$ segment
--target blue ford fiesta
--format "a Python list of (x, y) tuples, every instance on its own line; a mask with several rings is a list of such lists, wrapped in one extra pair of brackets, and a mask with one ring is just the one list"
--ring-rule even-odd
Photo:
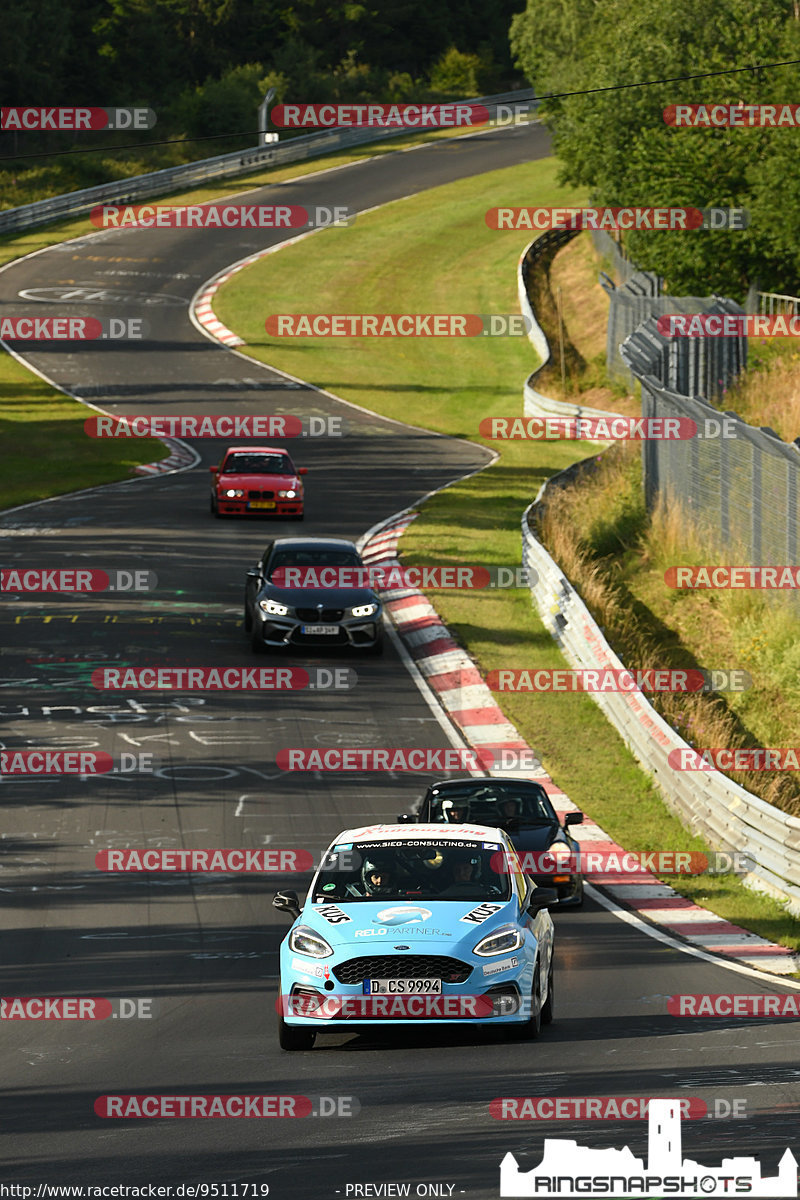
[(558, 900), (554, 889), (539, 888), (524, 874), (509, 836), (497, 828), (462, 825), (375, 825), (342, 832), (325, 853), (301, 911), (296, 893), (279, 892), (272, 903), (296, 918), (280, 949), (279, 1041), (283, 1050), (311, 1050), (318, 1032), (384, 1023), (501, 1026), (511, 1038), (534, 1038), (553, 1017), (553, 923), (547, 908)]

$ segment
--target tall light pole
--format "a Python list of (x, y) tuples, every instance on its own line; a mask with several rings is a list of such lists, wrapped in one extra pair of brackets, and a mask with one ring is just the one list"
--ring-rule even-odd
[(260, 146), (279, 141), (279, 136), (277, 132), (268, 132), (268, 108), (276, 93), (276, 88), (270, 88), (266, 94), (259, 107), (258, 114), (258, 126), (259, 144)]

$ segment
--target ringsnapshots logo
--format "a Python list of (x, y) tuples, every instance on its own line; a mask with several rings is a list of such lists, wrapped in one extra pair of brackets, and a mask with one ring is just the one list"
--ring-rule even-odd
[(157, 587), (157, 577), (154, 571), (136, 569), (128, 570), (116, 568), (112, 569), (54, 568), (0, 568), (0, 593), (16, 594), (41, 593), (67, 594), (90, 593), (140, 593), (154, 591)]
[(54, 316), (36, 317), (19, 316), (0, 318), (0, 341), (16, 342), (45, 341), (143, 340), (149, 335), (150, 324), (141, 318), (58, 317)]
[(748, 105), (744, 104), (712, 103), (713, 104), (669, 105), (663, 109), (663, 120), (666, 125), (677, 128), (738, 128), (746, 127), (769, 128), (793, 128), (800, 125), (800, 105), (788, 104), (762, 104)]
[(439, 337), (481, 337), (526, 336), (532, 327), (531, 319), (523, 314), (334, 314), (306, 314), (271, 314), (265, 321), (266, 334), (275, 337), (330, 337), (353, 338), (388, 337), (410, 338)]
[(300, 416), (287, 414), (255, 415), (143, 415), (129, 416), (100, 416), (88, 418), (84, 423), (84, 431), (90, 438), (152, 438), (167, 437), (208, 439), (253, 439), (341, 437), (346, 435), (346, 423), (343, 417), (318, 415)]
[(72, 132), (126, 130), (130, 131), (147, 130), (153, 128), (157, 121), (156, 113), (149, 108), (113, 107), (109, 108), (93, 107), (1, 107), (0, 112), (0, 131), (68, 131)]
[(593, 208), (517, 207), (494, 207), (485, 212), (485, 224), (492, 230), (547, 230), (559, 228), (583, 230), (662, 231), (711, 230), (745, 230), (749, 223), (749, 215), (745, 209), (714, 208), (602, 207)]
[(352, 689), (357, 683), (357, 673), (351, 668), (338, 668), (194, 667), (159, 666), (145, 667), (115, 667), (103, 666), (92, 671), (91, 682), (93, 687), (102, 691), (151, 691), (155, 692), (218, 691), (339, 691)]
[(152, 1019), (157, 1015), (153, 1010), (154, 998), (45, 997), (5, 997), (0, 999), (0, 1020), (65, 1020)]
[(90, 219), (95, 228), (106, 229), (144, 228), (151, 229), (300, 229), (348, 226), (355, 221), (355, 214), (346, 208), (338, 206), (263, 205), (211, 203), (191, 206), (102, 204), (91, 210)]
[(747, 671), (738, 669), (724, 670), (656, 668), (640, 669), (610, 668), (546, 669), (535, 670), (503, 668), (492, 670), (486, 676), (487, 686), (494, 692), (631, 692), (689, 694), (727, 691), (738, 692), (746, 690), (752, 686), (752, 679)]
[(583, 1197), (595, 1195), (623, 1196), (632, 1195), (658, 1200), (665, 1196), (674, 1196), (682, 1200), (734, 1194), (762, 1197), (780, 1198), (797, 1196), (797, 1161), (789, 1148), (780, 1159), (777, 1176), (763, 1177), (758, 1159), (753, 1156), (725, 1158), (719, 1167), (708, 1167), (694, 1160), (683, 1158), (681, 1130), (681, 1099), (652, 1098), (648, 1113), (648, 1162), (634, 1156), (628, 1147), (595, 1149), (578, 1145), (574, 1139), (546, 1138), (541, 1163), (530, 1171), (521, 1171), (514, 1155), (507, 1152), (500, 1165), (500, 1197)]

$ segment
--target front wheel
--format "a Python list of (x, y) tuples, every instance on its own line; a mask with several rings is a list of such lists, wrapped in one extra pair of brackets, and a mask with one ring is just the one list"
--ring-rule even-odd
[(367, 650), (367, 654), (373, 657), (378, 657), (383, 655), (384, 651), (384, 640), (382, 637), (371, 645)]
[(250, 644), (252, 652), (259, 655), (265, 653), (265, 649), (260, 623), (254, 622), (251, 617), (251, 631)]
[(553, 965), (552, 958), (548, 974), (547, 999), (541, 1010), (541, 1020), (543, 1024), (548, 1024), (552, 1023), (554, 1015), (554, 980)]
[(281, 1049), (285, 1051), (307, 1051), (313, 1048), (316, 1037), (316, 1030), (303, 1026), (292, 1026), (287, 1024), (282, 1016), (279, 1019), (279, 1044)]
[(253, 623), (253, 619), (252, 614), (248, 606), (245, 603), (244, 612), (244, 626), (245, 632), (249, 633), (252, 631)]
[(534, 968), (534, 981), (530, 998), (531, 1012), (528, 1020), (522, 1023), (505, 1027), (509, 1040), (535, 1040), (540, 1035), (542, 1019), (541, 988), (539, 978), (539, 969), (538, 961)]

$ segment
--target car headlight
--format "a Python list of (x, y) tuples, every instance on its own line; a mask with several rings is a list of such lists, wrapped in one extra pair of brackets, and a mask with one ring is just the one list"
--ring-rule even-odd
[(245, 493), (243, 489), (226, 489), (224, 493), (225, 497), (230, 498), (243, 498)]
[(315, 958), (325, 958), (333, 955), (333, 950), (327, 941), (308, 926), (301, 925), (292, 930), (289, 939), (289, 948), (294, 952)]
[(523, 936), (520, 930), (514, 926), (505, 926), (482, 939), (474, 948), (473, 952), (480, 956), (494, 956), (518, 949), (523, 945)]
[(288, 498), (293, 499), (297, 497), (299, 493), (294, 489), (290, 489), (288, 490), (279, 490), (277, 493), (278, 498)]
[(259, 606), (263, 612), (273, 615), (284, 615), (288, 614), (289, 610), (288, 606), (278, 603), (271, 599), (263, 599), (259, 601)]
[(352, 616), (358, 618), (371, 616), (378, 611), (378, 603), (371, 603), (364, 605), (358, 606), (351, 609)]

